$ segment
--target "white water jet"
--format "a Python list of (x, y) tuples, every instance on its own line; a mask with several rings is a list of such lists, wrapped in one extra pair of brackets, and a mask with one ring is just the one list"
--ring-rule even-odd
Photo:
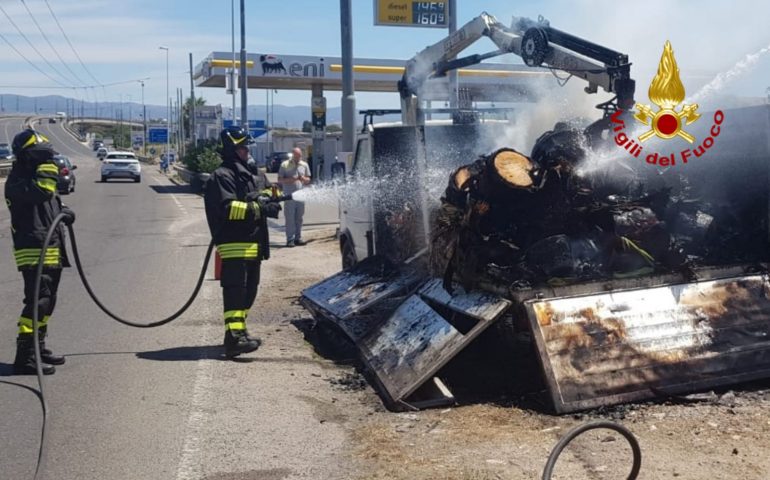
[(700, 102), (707, 99), (722, 90), (729, 83), (739, 77), (749, 72), (756, 64), (762, 56), (770, 51), (770, 45), (754, 53), (748, 54), (734, 65), (730, 70), (720, 73), (710, 82), (704, 86), (697, 92), (684, 101), (689, 104)]

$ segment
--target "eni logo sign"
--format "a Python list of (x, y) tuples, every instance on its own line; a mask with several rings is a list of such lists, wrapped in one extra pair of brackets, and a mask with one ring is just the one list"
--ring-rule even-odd
[[(681, 79), (671, 43), (666, 41), (656, 75), (649, 86), (648, 97), (658, 108), (656, 112), (648, 104), (636, 103), (634, 118), (640, 123), (651, 128), (632, 139), (625, 132), (625, 123), (621, 116), (623, 112), (619, 110), (611, 116), (614, 127), (616, 144), (625, 149), (637, 159), (642, 152), (642, 143), (654, 136), (664, 140), (668, 140), (678, 137), (694, 145), (697, 139), (693, 135), (685, 131), (684, 127), (692, 124), (700, 118), (701, 114), (697, 113), (698, 104), (682, 104), (685, 97), (685, 89)], [(683, 149), (679, 153), (661, 154), (655, 151), (645, 156), (646, 163), (667, 167), (676, 165), (678, 160), (685, 164), (693, 157), (700, 158), (714, 143), (715, 139), (719, 134), (724, 118), (724, 113), (718, 109), (714, 114), (712, 126), (707, 137), (693, 150), (689, 148)], [(677, 109), (682, 103), (681, 109)]]

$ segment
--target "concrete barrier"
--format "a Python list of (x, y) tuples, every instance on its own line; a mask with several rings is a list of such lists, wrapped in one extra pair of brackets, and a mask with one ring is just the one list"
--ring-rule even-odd
[(12, 162), (4, 162), (0, 163), (0, 177), (6, 177), (9, 173), (11, 169), (12, 165)]

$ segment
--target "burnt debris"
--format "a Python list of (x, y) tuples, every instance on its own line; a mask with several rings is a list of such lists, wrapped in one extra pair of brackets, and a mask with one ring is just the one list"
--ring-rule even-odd
[(449, 290), (453, 279), (469, 289), (485, 283), (530, 286), (541, 284), (561, 285), (590, 280), (627, 278), (657, 273), (682, 273), (688, 280), (696, 267), (762, 262), (767, 260), (767, 188), (758, 193), (756, 186), (767, 179), (764, 170), (739, 182), (726, 177), (725, 183), (715, 188), (714, 171), (680, 169), (664, 171), (649, 165), (619, 159), (609, 161), (600, 168), (591, 168), (596, 156), (583, 132), (562, 124), (539, 138), (529, 157), (510, 148), (499, 149), (453, 171), (432, 226), (431, 274), (444, 278), (444, 286)]

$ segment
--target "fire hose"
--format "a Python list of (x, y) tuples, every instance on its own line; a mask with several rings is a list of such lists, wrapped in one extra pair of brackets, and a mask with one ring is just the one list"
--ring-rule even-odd
[[(45, 461), (47, 421), (49, 416), (49, 409), (44, 391), (42, 367), (38, 328), (40, 287), (42, 279), (45, 255), (53, 236), (60, 224), (68, 216), (60, 212), (54, 219), (48, 230), (42, 246), (36, 269), (33, 302), (33, 334), (37, 376), (43, 419), (41, 429), (41, 438), (34, 478), (36, 480), (41, 471)], [(191, 295), (181, 308), (171, 315), (163, 319), (147, 323), (139, 323), (124, 319), (110, 311), (98, 298), (93, 291), (83, 270), (73, 227), (69, 223), (68, 228), (74, 260), (80, 278), (86, 290), (91, 298), (104, 313), (121, 324), (138, 328), (150, 328), (162, 326), (174, 320), (183, 314), (190, 306), (197, 296), (203, 283), (214, 245), (214, 239), (209, 243), (197, 282)], [(291, 195), (260, 197), (260, 204), (277, 203), (292, 199)]]
[(571, 430), (557, 442), (550, 454), (543, 472), (542, 480), (551, 480), (554, 468), (560, 455), (570, 442), (582, 434), (590, 430), (597, 429), (606, 429), (613, 430), (621, 434), (628, 442), (632, 450), (633, 460), (631, 471), (626, 480), (635, 480), (639, 473), (641, 465), (641, 450), (638, 442), (634, 435), (625, 426), (609, 421), (594, 421), (577, 426)]

